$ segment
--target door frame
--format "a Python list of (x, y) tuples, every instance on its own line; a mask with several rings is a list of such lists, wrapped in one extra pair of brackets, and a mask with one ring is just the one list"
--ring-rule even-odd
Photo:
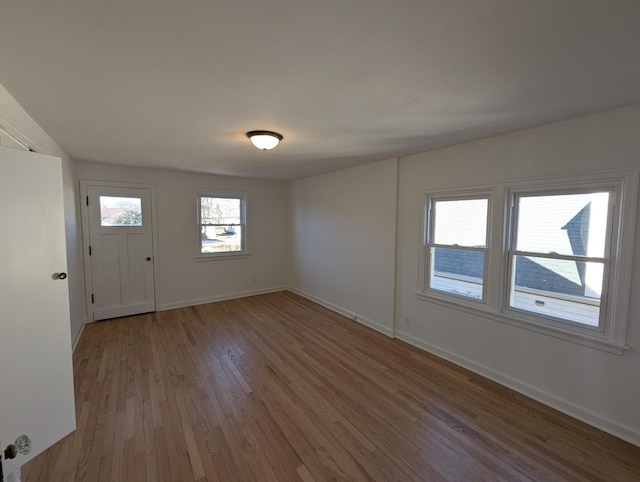
[(93, 284), (91, 260), (89, 253), (89, 243), (90, 239), (88, 206), (87, 202), (89, 186), (120, 188), (149, 189), (151, 195), (150, 203), (151, 207), (152, 237), (153, 280), (154, 286), (154, 311), (158, 311), (160, 290), (159, 281), (158, 243), (157, 218), (157, 205), (156, 186), (151, 184), (131, 183), (126, 183), (111, 181), (80, 180), (80, 197), (79, 201), (82, 223), (82, 237), (85, 283), (85, 292), (86, 318), (88, 322), (94, 322), (94, 314), (92, 304), (91, 296), (93, 292)]

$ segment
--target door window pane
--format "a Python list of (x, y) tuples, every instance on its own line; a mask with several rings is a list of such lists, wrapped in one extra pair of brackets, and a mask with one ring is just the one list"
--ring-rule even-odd
[(557, 195), (523, 196), (518, 199), (518, 215), (516, 249), (520, 251), (594, 257), (604, 257), (605, 249), (609, 196), (608, 192)]
[(100, 208), (101, 226), (142, 226), (142, 219), (141, 198), (132, 197), (99, 196)]

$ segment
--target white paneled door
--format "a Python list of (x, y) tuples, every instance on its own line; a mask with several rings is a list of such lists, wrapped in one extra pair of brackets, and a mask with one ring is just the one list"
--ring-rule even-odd
[(154, 311), (155, 307), (151, 189), (142, 188), (96, 185), (86, 185), (86, 205), (89, 229), (89, 239), (86, 248), (89, 256), (91, 272), (91, 303), (94, 321)]
[(32, 449), (30, 454), (4, 461), (4, 472), (8, 480), (13, 480), (22, 464), (44, 450), (75, 429), (75, 413), (69, 305), (61, 159), (5, 147), (0, 147), (0, 415), (3, 449), (24, 434), (31, 439)]

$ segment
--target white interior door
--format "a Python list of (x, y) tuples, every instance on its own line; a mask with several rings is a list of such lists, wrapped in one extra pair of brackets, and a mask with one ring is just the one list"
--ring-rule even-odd
[(0, 414), (3, 448), (24, 433), (32, 440), (32, 454), (4, 462), (4, 473), (7, 478), (25, 462), (41, 452), (75, 429), (75, 414), (68, 288), (65, 274), (67, 270), (61, 160), (57, 158), (0, 146)]
[(142, 188), (88, 185), (87, 190), (88, 204), (89, 244), (87, 248), (90, 255), (92, 294), (93, 320), (99, 320), (148, 312), (155, 310), (154, 276), (151, 201), (151, 189)]

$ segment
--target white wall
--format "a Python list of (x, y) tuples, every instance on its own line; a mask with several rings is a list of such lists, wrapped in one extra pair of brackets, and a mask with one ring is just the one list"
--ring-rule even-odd
[(392, 334), (393, 326), (395, 246), (395, 228), (397, 188), (397, 159), (393, 159), (294, 181), (289, 184), (290, 228), (290, 263), (289, 284), (293, 290), (343, 313), (387, 334)]
[[(75, 175), (77, 180), (109, 181), (148, 184), (155, 185), (157, 192), (157, 216), (159, 269), (156, 273), (160, 287), (155, 299), (160, 310), (214, 301), (221, 299), (280, 289), (285, 285), (286, 269), (286, 188), (283, 182), (268, 181), (190, 173), (175, 171), (132, 168), (90, 163), (76, 163)], [(248, 194), (247, 207), (248, 238), (251, 255), (245, 258), (237, 258), (195, 261), (199, 231), (196, 224), (197, 206), (197, 192), (216, 191), (243, 191)]]
[(73, 178), (73, 162), (66, 154), (29, 115), (7, 91), (0, 84), (0, 125), (6, 130), (39, 153), (53, 155), (62, 159), (65, 226), (66, 239), (70, 313), (70, 332), (71, 340), (75, 344), (85, 322), (84, 279), (81, 243), (81, 232), (76, 203), (78, 187)]
[[(640, 445), (640, 296), (640, 234), (636, 234), (627, 344), (632, 348), (620, 356), (509, 325), (420, 299), (415, 294), (418, 276), (422, 193), (434, 189), (544, 177), (560, 176), (618, 168), (640, 168), (640, 106), (634, 106), (406, 157), (399, 160), (399, 181), (396, 310), (396, 335), (477, 371)], [(410, 327), (405, 327), (404, 318), (410, 318)]]

